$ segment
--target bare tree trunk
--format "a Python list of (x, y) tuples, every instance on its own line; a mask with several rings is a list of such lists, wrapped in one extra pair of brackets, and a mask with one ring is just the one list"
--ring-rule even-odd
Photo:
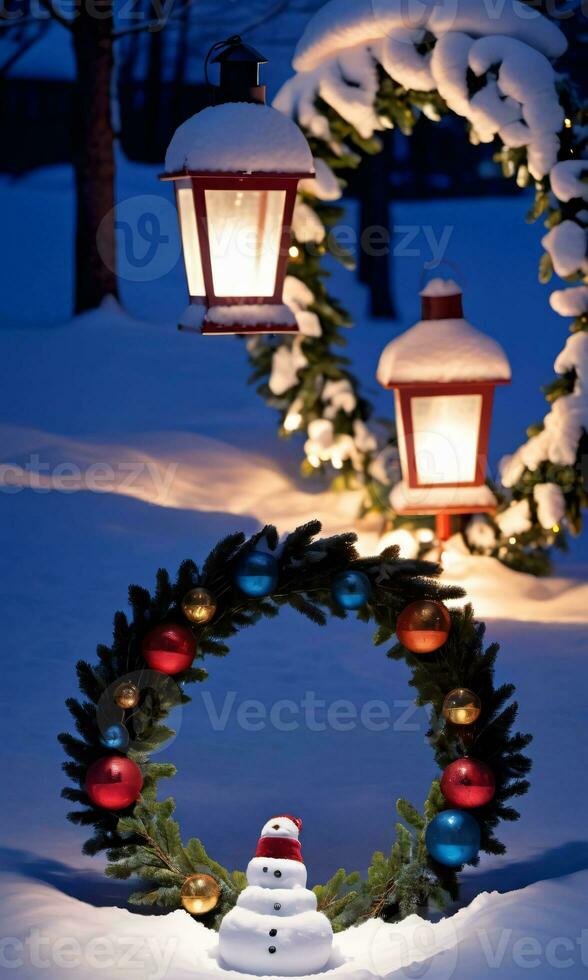
[(97, 307), (107, 295), (118, 296), (114, 218), (115, 195), (114, 190), (115, 167), (114, 154), (114, 138), (111, 108), (111, 81), (113, 69), (113, 14), (110, 0), (98, 4), (80, 6), (73, 33), (73, 40), (77, 69), (75, 129), (76, 143), (74, 154), (77, 205), (75, 309), (77, 313)]
[(359, 280), (369, 288), (370, 296), (370, 314), (375, 318), (395, 319), (396, 313), (391, 281), (391, 259), (392, 235), (390, 219), (391, 215), (389, 176), (393, 158), (391, 134), (385, 134), (382, 151), (374, 156), (366, 155), (362, 163), (360, 207), (360, 232), (362, 236), (371, 228), (378, 228), (388, 241), (388, 248), (379, 244), (374, 254), (369, 254), (363, 244), (360, 250), (359, 267)]

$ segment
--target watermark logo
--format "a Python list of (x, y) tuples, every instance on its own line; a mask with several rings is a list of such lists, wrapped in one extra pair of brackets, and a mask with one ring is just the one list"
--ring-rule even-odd
[[(104, 263), (122, 279), (134, 282), (147, 282), (162, 278), (175, 268), (181, 254), (181, 248), (176, 209), (165, 197), (154, 195), (138, 195), (118, 202), (113, 212), (107, 214), (100, 225), (97, 241), (99, 251)], [(114, 263), (110, 247), (111, 235), (114, 231), (117, 248), (117, 269), (111, 268)]]

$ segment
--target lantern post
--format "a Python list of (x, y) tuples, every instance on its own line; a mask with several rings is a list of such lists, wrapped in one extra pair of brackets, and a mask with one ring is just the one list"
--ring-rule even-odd
[(265, 104), (265, 86), (260, 85), (259, 70), (266, 59), (236, 36), (212, 48), (206, 63), (217, 48), (213, 61), (220, 65), (220, 86), (212, 87), (214, 103), (179, 126), (168, 149), (163, 180), (174, 183), (190, 302), (179, 328), (197, 330), (206, 335), (299, 333), (295, 314), (283, 301), (283, 289), (291, 241), (291, 227), (299, 180), (315, 177), (312, 152), (301, 130), (290, 118)]
[(463, 318), (462, 291), (452, 280), (434, 279), (421, 291), (422, 319), (403, 334), (389, 343), (382, 353), (377, 372), (378, 381), (386, 388), (394, 391), (399, 452), (403, 479), (392, 490), (391, 505), (401, 515), (435, 515), (437, 539), (442, 543), (451, 536), (454, 515), (494, 512), (497, 500), (486, 483), (489, 436), (495, 387), (511, 382), (511, 370), (507, 357), (499, 344), (476, 329)]

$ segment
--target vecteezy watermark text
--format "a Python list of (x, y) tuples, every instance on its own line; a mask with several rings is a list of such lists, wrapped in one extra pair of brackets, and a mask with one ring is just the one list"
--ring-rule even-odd
[(136, 976), (148, 980), (163, 980), (167, 975), (179, 943), (178, 938), (157, 939), (153, 936), (115, 936), (107, 934), (90, 937), (84, 940), (68, 935), (56, 936), (34, 928), (24, 938), (6, 937), (0, 939), (0, 971), (20, 971), (24, 968), (45, 971), (52, 967), (65, 971), (78, 971), (82, 969), (101, 970), (104, 976), (119, 975), (129, 977)]
[(359, 705), (347, 699), (337, 699), (330, 701), (318, 697), (314, 691), (306, 691), (300, 700), (280, 699), (267, 704), (258, 699), (238, 699), (237, 691), (228, 691), (218, 704), (210, 692), (206, 691), (200, 694), (212, 730), (217, 732), (224, 731), (231, 724), (236, 724), (243, 732), (259, 732), (269, 728), (282, 732), (289, 732), (305, 729), (311, 732), (350, 732), (359, 728), (372, 732), (417, 732), (428, 725), (428, 719), (423, 710), (407, 699), (396, 699), (389, 703), (383, 700), (369, 700)]
[(42, 460), (38, 454), (32, 454), (23, 464), (5, 463), (0, 465), (0, 492), (12, 494), (28, 489), (38, 493), (73, 493), (81, 491), (104, 493), (132, 494), (138, 487), (145, 488), (151, 485), (153, 501), (162, 504), (168, 500), (178, 467), (177, 463), (162, 463), (149, 459), (119, 460), (114, 465), (100, 460), (83, 467), (71, 461), (63, 461), (53, 464)]

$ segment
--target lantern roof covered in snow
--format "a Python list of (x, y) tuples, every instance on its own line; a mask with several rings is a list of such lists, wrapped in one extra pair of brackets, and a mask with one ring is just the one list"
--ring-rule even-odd
[(204, 109), (183, 123), (174, 134), (166, 154), (165, 169), (166, 174), (176, 174), (182, 171), (220, 173), (265, 173), (314, 175), (312, 153), (305, 137), (299, 127), (288, 117), (270, 106), (253, 103), (232, 102)]
[[(438, 278), (430, 281), (421, 293), (423, 304), (423, 319), (388, 344), (381, 355), (376, 378), (386, 388), (419, 383), (449, 383), (491, 381), (506, 384), (511, 378), (511, 368), (505, 352), (497, 342), (472, 326), (461, 314), (461, 289), (453, 281)], [(449, 314), (441, 312), (444, 304)]]

